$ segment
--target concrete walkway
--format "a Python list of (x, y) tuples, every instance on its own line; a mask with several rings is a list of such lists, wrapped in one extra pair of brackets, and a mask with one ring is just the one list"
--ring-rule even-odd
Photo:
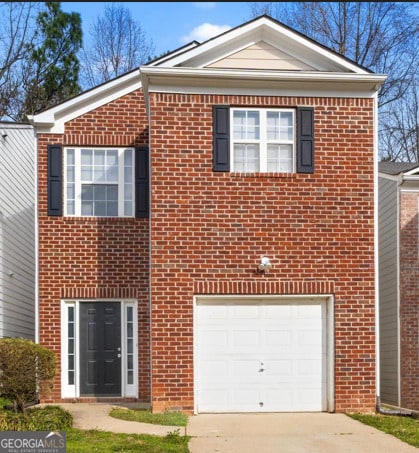
[(129, 421), (119, 420), (108, 415), (113, 407), (137, 408), (141, 406), (137, 404), (115, 404), (93, 403), (61, 403), (57, 405), (62, 407), (73, 415), (73, 427), (79, 429), (90, 430), (94, 429), (119, 433), (148, 434), (164, 436), (179, 429), (179, 435), (185, 435), (186, 427), (166, 426)]
[(135, 403), (131, 404), (70, 403), (59, 405), (70, 412), (73, 416), (75, 428), (88, 430), (93, 429), (121, 433), (150, 434), (164, 436), (179, 429), (179, 434), (192, 436), (189, 445), (190, 453), (352, 453), (419, 453), (419, 449), (412, 447), (392, 436), (354, 420), (343, 414), (312, 413), (224, 414), (201, 414), (190, 417), (187, 427), (164, 426), (119, 420), (108, 416), (112, 407), (140, 407)]

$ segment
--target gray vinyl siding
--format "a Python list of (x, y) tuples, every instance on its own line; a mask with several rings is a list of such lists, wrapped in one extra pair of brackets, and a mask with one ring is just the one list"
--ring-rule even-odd
[(399, 370), (398, 315), (398, 198), (398, 181), (379, 178), (378, 226), (379, 284), (379, 311), (380, 333), (380, 376), (381, 402), (399, 406)]
[[(31, 125), (0, 122), (0, 337), (21, 337), (35, 340), (35, 164), (35, 156), (36, 144), (34, 131)], [(2, 136), (7, 133), (7, 137)]]

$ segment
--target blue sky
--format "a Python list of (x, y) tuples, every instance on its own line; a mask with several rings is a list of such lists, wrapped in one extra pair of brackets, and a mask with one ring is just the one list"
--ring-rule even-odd
[[(139, 22), (148, 39), (153, 41), (155, 48), (155, 54), (159, 55), (165, 52), (174, 50), (191, 41), (195, 40), (202, 42), (209, 38), (241, 24), (251, 19), (251, 2), (118, 2), (131, 10), (133, 19)], [(98, 16), (102, 16), (108, 2), (61, 2), (62, 11), (71, 12), (77, 12), (81, 14), (84, 37), (88, 39), (90, 26)]]

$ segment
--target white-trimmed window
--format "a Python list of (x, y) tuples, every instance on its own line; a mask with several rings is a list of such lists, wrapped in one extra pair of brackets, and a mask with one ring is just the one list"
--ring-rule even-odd
[(231, 155), (232, 171), (249, 173), (256, 172), (283, 172), (290, 173), (296, 171), (296, 146), (295, 109), (276, 109), (232, 108), (230, 112), (231, 136)]
[(117, 217), (134, 217), (134, 148), (66, 148), (65, 153), (65, 213), (69, 216)]

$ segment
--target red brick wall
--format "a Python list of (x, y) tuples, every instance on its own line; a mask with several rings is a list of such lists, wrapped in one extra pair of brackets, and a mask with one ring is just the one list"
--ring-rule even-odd
[(401, 342), (400, 346), (401, 374), (401, 406), (415, 410), (419, 410), (419, 346), (418, 342), (419, 316), (418, 312), (419, 300), (418, 233), (418, 211), (419, 195), (415, 193), (402, 193), (400, 210), (401, 214), (400, 229), (400, 332)]
[[(64, 135), (40, 135), (38, 145), (39, 185), (39, 258), (40, 342), (57, 353), (60, 363), (60, 300), (64, 298), (74, 299), (79, 298), (138, 298), (139, 388), (139, 398), (143, 401), (150, 401), (150, 359), (148, 283), (149, 271), (148, 259), (149, 239), (149, 219), (116, 218), (47, 217), (47, 143), (60, 143), (64, 145), (133, 146), (147, 144), (148, 137), (147, 120), (142, 92), (135, 92), (89, 113), (66, 124)], [(61, 398), (60, 369), (53, 390), (48, 400), (57, 401)]]
[[(41, 135), (39, 140), (40, 254), (40, 321), (41, 343), (60, 353), (59, 324), (59, 300), (64, 297), (106, 297), (139, 297), (139, 337), (140, 399), (147, 400), (150, 392), (149, 371), (153, 365), (153, 410), (160, 411), (168, 408), (193, 409), (193, 294), (335, 294), (335, 382), (337, 411), (373, 411), (375, 403), (375, 383), (373, 201), (373, 101), (356, 99), (290, 98), (150, 94), (151, 115), (152, 211), (152, 364), (149, 363), (148, 288), (148, 219), (111, 219), (59, 218), (46, 216), (46, 144), (134, 146), (147, 143), (146, 113), (141, 93), (136, 92), (67, 123), (64, 136)], [(314, 174), (247, 175), (212, 172), (212, 105), (223, 103), (240, 106), (285, 106), (309, 105), (315, 107), (316, 170)], [(269, 256), (273, 267), (266, 276), (254, 272), (261, 255)], [(59, 377), (50, 400), (60, 399)]]
[[(335, 301), (335, 395), (337, 411), (375, 411), (374, 260), (373, 187), (373, 100), (242, 96), (183, 95), (150, 93), (150, 133), (152, 176), (151, 285), (152, 289), (153, 410), (159, 411), (169, 408), (193, 409), (193, 296), (201, 289), (210, 293), (235, 294), (245, 289), (252, 294), (266, 294), (271, 291), (282, 294), (304, 294), (333, 288)], [(306, 105), (315, 107), (315, 174), (264, 174), (250, 175), (212, 172), (212, 104), (228, 104), (238, 106), (269, 106), (290, 107)], [(262, 254), (271, 258), (272, 268), (266, 276), (254, 272)]]

